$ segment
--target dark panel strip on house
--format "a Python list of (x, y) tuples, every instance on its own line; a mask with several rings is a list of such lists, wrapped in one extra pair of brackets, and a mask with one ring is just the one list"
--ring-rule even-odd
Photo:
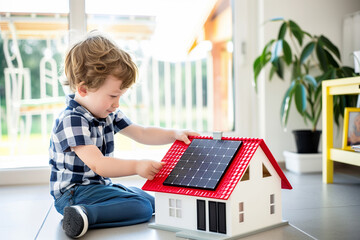
[(197, 229), (200, 230), (206, 230), (206, 226), (205, 205), (205, 200), (197, 200)]
[(218, 202), (217, 204), (218, 212), (218, 232), (226, 234), (226, 204), (222, 202)]
[(208, 202), (209, 206), (209, 231), (214, 232), (218, 232), (217, 225), (218, 227), (217, 218), (217, 203), (213, 201), (210, 201)]

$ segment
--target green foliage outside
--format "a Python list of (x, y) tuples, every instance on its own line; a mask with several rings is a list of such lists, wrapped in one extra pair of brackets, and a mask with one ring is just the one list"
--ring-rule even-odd
[[(30, 68), (31, 90), (31, 98), (40, 98), (40, 69), (39, 67), (41, 59), (43, 58), (46, 47), (46, 40), (34, 40), (28, 39), (26, 40), (18, 40), (19, 48), (21, 54), (24, 68)], [(1, 120), (1, 130), (3, 135), (7, 135), (6, 111), (5, 88), (5, 82), (4, 69), (8, 67), (6, 61), (3, 49), (3, 40), (4, 39), (0, 38), (0, 86)], [(55, 45), (51, 40), (51, 51), (53, 54), (52, 56), (56, 62), (58, 68), (57, 70), (59, 73), (63, 63), (63, 55), (56, 49)], [(40, 133), (40, 117), (34, 116), (32, 120), (32, 128), (31, 133)], [(17, 67), (16, 62), (13, 64)], [(10, 48), (12, 45), (10, 40), (10, 42)]]

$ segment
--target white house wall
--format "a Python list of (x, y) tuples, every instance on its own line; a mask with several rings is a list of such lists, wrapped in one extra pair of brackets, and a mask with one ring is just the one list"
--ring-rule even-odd
[[(156, 209), (155, 222), (157, 224), (166, 225), (174, 227), (196, 230), (197, 225), (196, 208), (196, 200), (192, 197), (177, 194), (161, 193), (155, 193), (155, 205)], [(182, 208), (182, 217), (170, 217), (169, 212), (169, 198), (173, 199), (177, 199), (181, 200)]]
[[(161, 225), (165, 225), (173, 227), (186, 229), (199, 231), (204, 232), (201, 230), (197, 230), (197, 200), (205, 200), (205, 207), (206, 215), (205, 213), (206, 225), (206, 232), (210, 232), (209, 229), (209, 214), (208, 203), (209, 201), (222, 202), (226, 203), (226, 222), (229, 223), (231, 222), (231, 213), (230, 204), (229, 200), (226, 201), (222, 200), (182, 195), (157, 192), (155, 195), (155, 204), (156, 208), (155, 223)], [(182, 214), (181, 218), (169, 216), (169, 199), (176, 199), (181, 200), (182, 204)], [(227, 233), (232, 232), (229, 228), (229, 224), (227, 224)]]
[[(231, 232), (228, 233), (231, 235), (236, 235), (259, 229), (282, 222), (281, 188), (281, 180), (273, 167), (260, 147), (259, 147), (255, 153), (250, 163), (250, 179), (246, 181), (240, 181), (229, 199), (232, 211), (230, 216), (231, 220), (228, 225)], [(244, 222), (239, 223), (239, 203), (244, 202)], [(275, 213), (270, 215), (270, 195), (274, 193), (275, 199)], [(262, 164), (263, 163), (270, 173), (271, 177), (262, 178)]]

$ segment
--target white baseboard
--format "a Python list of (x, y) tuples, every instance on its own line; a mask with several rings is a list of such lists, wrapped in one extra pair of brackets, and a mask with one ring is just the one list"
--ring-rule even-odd
[(18, 185), (39, 184), (45, 184), (49, 183), (50, 175), (50, 167), (38, 167), (34, 168), (24, 168), (4, 169), (0, 169), (0, 186), (9, 185)]

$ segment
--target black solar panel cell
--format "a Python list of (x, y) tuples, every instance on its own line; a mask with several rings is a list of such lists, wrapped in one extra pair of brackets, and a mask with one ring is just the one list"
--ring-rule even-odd
[(241, 141), (222, 140), (200, 139), (193, 139), (192, 143), (189, 146), (181, 157), (176, 165), (164, 182), (164, 185), (187, 187), (204, 189), (215, 190), (220, 181), (242, 144)]

